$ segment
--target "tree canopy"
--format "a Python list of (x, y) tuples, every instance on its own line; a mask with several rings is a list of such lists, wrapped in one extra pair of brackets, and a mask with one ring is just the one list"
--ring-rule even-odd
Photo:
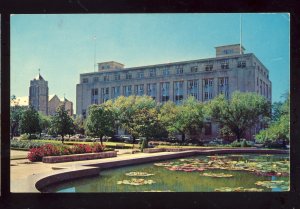
[(20, 122), (20, 129), (22, 133), (25, 133), (30, 135), (31, 138), (31, 134), (36, 133), (40, 133), (41, 129), (40, 125), (40, 121), (38, 112), (31, 106), (25, 110), (22, 114)]
[(95, 137), (99, 137), (102, 145), (103, 143), (103, 136), (112, 136), (115, 132), (115, 119), (114, 114), (111, 108), (109, 105), (104, 103), (105, 104), (95, 105), (91, 105), (88, 110), (88, 115), (85, 126), (87, 134)]
[(203, 108), (203, 104), (199, 103), (194, 97), (189, 97), (180, 105), (176, 105), (170, 101), (164, 104), (161, 109), (160, 114), (160, 118), (162, 122), (166, 127), (167, 130), (172, 134), (179, 132), (182, 136), (182, 141), (186, 140), (185, 139), (185, 134), (191, 133), (193, 130), (197, 130), (201, 132), (203, 125), (204, 115)]
[(58, 107), (54, 116), (52, 116), (51, 123), (51, 132), (55, 133), (61, 136), (62, 138), (62, 143), (64, 143), (64, 136), (73, 132), (74, 127), (73, 124), (73, 119), (69, 116), (67, 111), (65, 110), (63, 105), (62, 105)]
[(225, 127), (232, 131), (236, 136), (238, 141), (243, 137), (246, 131), (251, 128), (260, 121), (264, 121), (264, 117), (269, 117), (271, 108), (270, 103), (263, 97), (254, 93), (248, 93), (234, 92), (231, 99), (227, 100), (223, 94), (220, 95), (208, 103), (207, 107), (207, 111), (213, 121), (217, 122), (220, 126)]

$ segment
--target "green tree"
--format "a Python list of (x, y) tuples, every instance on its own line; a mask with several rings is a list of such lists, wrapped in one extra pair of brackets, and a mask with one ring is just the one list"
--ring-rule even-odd
[[(279, 139), (285, 140), (285, 141), (289, 142), (290, 140), (290, 98), (289, 94), (284, 98), (286, 98), (284, 102), (276, 103), (277, 104), (272, 106), (274, 107), (275, 105), (277, 111), (273, 111), (273, 115), (274, 117), (274, 112), (276, 112), (276, 116), (277, 117), (273, 118), (272, 122), (268, 128), (264, 130), (262, 130), (256, 135), (256, 139), (257, 141), (262, 143), (268, 141), (268, 140), (275, 141)], [(281, 105), (276, 105), (279, 104)]]
[(42, 132), (45, 131), (43, 132), (48, 133), (48, 129), (50, 128), (51, 122), (51, 117), (43, 114), (42, 112), (38, 112), (39, 116), (39, 121), (41, 130), (40, 128), (41, 133)]
[(116, 112), (118, 122), (120, 126), (124, 129), (130, 134), (132, 135), (133, 139), (133, 144), (135, 143), (135, 139), (145, 134), (145, 136), (150, 137), (151, 135), (148, 131), (146, 134), (145, 128), (151, 129), (154, 122), (155, 114), (158, 112), (155, 110), (156, 106), (156, 102), (151, 97), (147, 96), (131, 96), (127, 97), (121, 96), (116, 99), (113, 104), (114, 111)]
[(16, 100), (16, 96), (13, 95), (11, 98), (11, 101), (16, 104), (15, 105), (10, 107), (10, 135), (12, 139), (14, 135), (15, 136), (19, 134), (20, 127), (20, 123), (23, 112), (27, 109), (25, 108), (27, 107), (21, 106), (20, 107)]
[(103, 145), (103, 137), (106, 136), (112, 136), (115, 132), (115, 121), (114, 114), (110, 107), (104, 103), (105, 104), (95, 105), (91, 105), (88, 110), (88, 115), (85, 126), (86, 132), (87, 134), (95, 137), (99, 137), (101, 142), (101, 145)]
[(164, 104), (161, 109), (159, 118), (166, 127), (166, 128), (171, 134), (180, 133), (182, 136), (182, 142), (184, 142), (186, 134), (190, 133), (193, 131), (201, 131), (203, 126), (204, 114), (203, 104), (198, 102), (194, 97), (189, 97), (183, 101), (181, 105), (176, 105), (170, 101)]
[(220, 126), (228, 128), (236, 136), (238, 142), (242, 138), (247, 130), (251, 128), (265, 117), (269, 117), (271, 108), (270, 107), (270, 103), (263, 97), (254, 93), (248, 93), (234, 92), (231, 99), (229, 100), (226, 99), (223, 94), (220, 95), (208, 103), (207, 107), (208, 115), (210, 115), (212, 120), (218, 123)]
[(73, 119), (69, 116), (67, 111), (65, 110), (64, 105), (60, 105), (62, 106), (59, 106), (51, 120), (51, 132), (61, 136), (62, 140), (62, 143), (64, 143), (64, 136), (71, 133), (74, 129), (73, 123)]
[(74, 125), (75, 133), (78, 133), (84, 135), (85, 133), (85, 127), (84, 129), (85, 125), (85, 119), (81, 116), (77, 116), (74, 121)]
[(31, 134), (36, 133), (40, 133), (41, 129), (40, 125), (40, 121), (38, 112), (31, 106), (23, 112), (21, 118), (20, 123), (20, 127), (21, 133), (24, 133), (29, 134), (29, 138), (31, 138)]

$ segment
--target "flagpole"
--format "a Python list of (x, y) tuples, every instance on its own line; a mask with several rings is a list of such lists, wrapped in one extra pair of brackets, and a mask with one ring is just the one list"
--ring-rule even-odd
[(240, 54), (242, 54), (242, 14), (240, 14)]
[(96, 65), (96, 36), (94, 36), (94, 72), (97, 72), (95, 71)]

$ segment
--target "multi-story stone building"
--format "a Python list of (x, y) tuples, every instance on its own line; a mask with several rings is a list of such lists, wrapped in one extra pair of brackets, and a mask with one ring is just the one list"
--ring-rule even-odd
[(41, 112), (45, 114), (46, 115), (48, 115), (48, 90), (49, 92), (48, 85), (48, 81), (45, 81), (43, 77), (39, 73), (37, 77), (30, 81), (29, 94), (29, 105), (34, 107), (36, 110)]
[[(101, 63), (98, 63), (98, 72), (80, 74), (80, 82), (77, 86), (76, 91), (76, 114), (86, 116), (89, 105), (102, 103), (109, 99), (113, 99), (121, 95), (127, 96), (132, 95), (149, 95), (158, 102), (164, 103), (170, 100), (178, 104), (190, 95), (195, 97), (198, 101), (203, 102), (209, 101), (219, 94), (223, 94), (229, 99), (234, 91), (247, 92), (256, 92), (271, 101), (272, 84), (269, 78), (269, 71), (257, 57), (252, 53), (244, 53), (245, 49), (239, 44), (230, 45), (215, 47), (216, 51), (216, 57), (186, 61), (127, 68), (122, 64), (114, 61)], [(218, 126), (208, 121), (205, 125), (204, 138), (217, 137), (218, 131)], [(248, 135), (252, 136), (252, 132)]]

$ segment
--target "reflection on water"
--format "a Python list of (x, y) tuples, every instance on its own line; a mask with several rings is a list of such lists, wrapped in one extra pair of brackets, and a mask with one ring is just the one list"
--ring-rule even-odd
[[(288, 189), (289, 175), (282, 175), (278, 172), (289, 172), (289, 157), (285, 155), (223, 155), (216, 158), (209, 156), (201, 156), (197, 157), (156, 162), (133, 166), (128, 166), (114, 169), (104, 170), (100, 172), (99, 176), (81, 179), (63, 183), (46, 188), (43, 192), (157, 192), (161, 191), (166, 192), (213, 192), (217, 189), (226, 187), (226, 191), (230, 191), (248, 189), (260, 191), (278, 192), (283, 191), (281, 187), (276, 185), (268, 186), (257, 185), (256, 183), (260, 181), (266, 182), (275, 181), (286, 182), (283, 188)], [(273, 175), (260, 175), (269, 173), (270, 169), (276, 171), (277, 176)], [(201, 166), (207, 166), (209, 163), (212, 169), (206, 169), (203, 171)], [(248, 171), (254, 168), (260, 169), (258, 173)], [(236, 170), (237, 165), (245, 170)], [(130, 176), (127, 174), (135, 174), (141, 176)], [(215, 161), (212, 164), (212, 158)]]

